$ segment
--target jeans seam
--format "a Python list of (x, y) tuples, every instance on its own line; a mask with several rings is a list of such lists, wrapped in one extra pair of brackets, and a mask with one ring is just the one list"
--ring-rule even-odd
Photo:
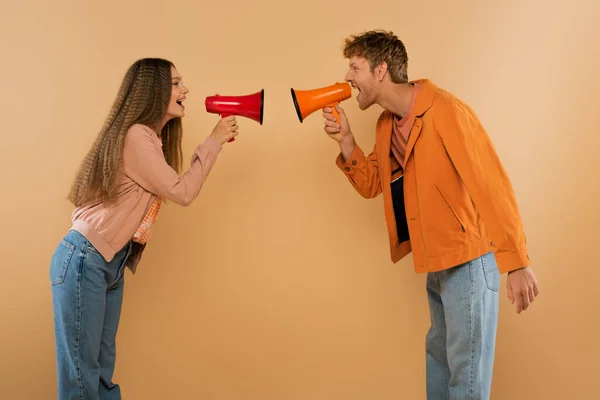
[(486, 284), (486, 288), (489, 290), (493, 290), (489, 287), (491, 286), (489, 281), (486, 266), (486, 259), (485, 255), (481, 257), (482, 265), (482, 271), (484, 275), (484, 280)]
[(83, 270), (83, 266), (85, 259), (83, 248), (80, 254), (80, 261), (77, 272), (77, 313), (76, 336), (76, 354), (77, 372), (77, 376), (79, 388), (80, 399), (84, 399), (83, 386), (83, 381), (80, 362), (81, 356), (80, 352), (81, 326), (82, 307), (81, 294), (81, 278)]
[(470, 290), (469, 313), (469, 329), (470, 335), (471, 349), (469, 383), (469, 398), (473, 400), (473, 386), (474, 376), (475, 342), (475, 338), (473, 326), (473, 307), (474, 285), (473, 268), (473, 264), (471, 261), (469, 264), (470, 286), (471, 284)]

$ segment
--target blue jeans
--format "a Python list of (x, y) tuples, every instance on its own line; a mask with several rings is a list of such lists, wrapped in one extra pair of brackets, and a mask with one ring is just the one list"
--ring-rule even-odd
[(122, 306), (125, 262), (130, 252), (131, 242), (118, 252), (110, 262), (106, 262), (88, 240), (78, 232), (71, 229), (58, 245), (51, 260), (50, 271), (53, 304), (59, 400), (105, 400), (121, 399), (120, 387), (112, 382), (116, 353), (116, 345), (115, 340)]
[(493, 253), (488, 253), (476, 259), (459, 266), (447, 270), (427, 274), (427, 289), (431, 318), (431, 326), (426, 338), (427, 400), (486, 400), (490, 398), (498, 313), (498, 295), (500, 276)]

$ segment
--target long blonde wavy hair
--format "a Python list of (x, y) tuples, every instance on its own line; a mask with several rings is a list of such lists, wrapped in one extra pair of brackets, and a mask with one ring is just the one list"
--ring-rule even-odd
[[(103, 125), (92, 146), (78, 169), (67, 199), (77, 207), (92, 201), (109, 201), (116, 195), (117, 183), (122, 167), (125, 136), (131, 126), (138, 123), (146, 125), (156, 130), (166, 114), (171, 97), (172, 87), (171, 67), (175, 65), (168, 60), (157, 58), (145, 58), (137, 61), (129, 67), (123, 79), (117, 96)], [(159, 135), (163, 145), (163, 150), (166, 161), (175, 171), (180, 172), (182, 160), (182, 127), (181, 118), (173, 118), (165, 124)]]

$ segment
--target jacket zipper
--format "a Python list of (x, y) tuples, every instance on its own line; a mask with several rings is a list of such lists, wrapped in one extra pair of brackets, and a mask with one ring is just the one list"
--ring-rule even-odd
[(463, 224), (460, 220), (457, 215), (452, 208), (446, 199), (437, 185), (435, 185), (436, 188), (438, 192), (454, 216), (457, 221), (460, 225), (463, 232), (466, 232), (466, 230)]

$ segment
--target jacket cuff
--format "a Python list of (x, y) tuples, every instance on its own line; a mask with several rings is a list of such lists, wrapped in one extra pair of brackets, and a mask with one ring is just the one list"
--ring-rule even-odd
[(344, 161), (341, 153), (339, 153), (336, 159), (336, 165), (345, 173), (349, 175), (356, 173), (359, 169), (361, 161), (363, 161), (365, 157), (363, 152), (358, 145), (355, 145), (354, 149), (350, 157), (345, 161)]
[(521, 251), (513, 253), (508, 253), (496, 252), (495, 257), (497, 261), (499, 271), (501, 274), (526, 267), (528, 267), (530, 263), (528, 254), (526, 249), (522, 249)]

